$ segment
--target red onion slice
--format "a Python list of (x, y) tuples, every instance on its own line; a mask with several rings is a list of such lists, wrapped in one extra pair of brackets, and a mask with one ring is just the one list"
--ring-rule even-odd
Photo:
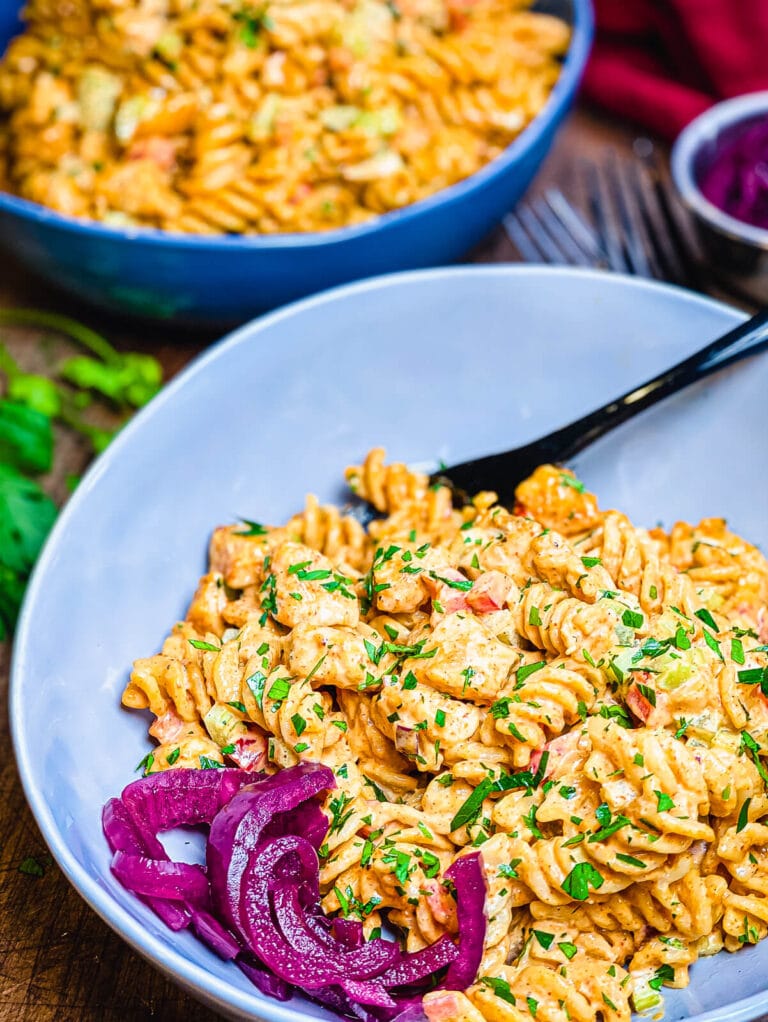
[(203, 904), (208, 902), (208, 881), (204, 871), (200, 866), (166, 860), (159, 860), (117, 851), (114, 855), (111, 867), (113, 873), (128, 890), (145, 897), (166, 898), (170, 900)]
[(457, 898), (457, 916), (459, 923), (458, 957), (450, 964), (444, 980), (439, 986), (445, 989), (464, 990), (474, 982), (482, 959), (486, 927), (485, 908), (486, 888), (480, 853), (476, 852), (455, 860), (445, 872), (445, 877), (453, 882)]

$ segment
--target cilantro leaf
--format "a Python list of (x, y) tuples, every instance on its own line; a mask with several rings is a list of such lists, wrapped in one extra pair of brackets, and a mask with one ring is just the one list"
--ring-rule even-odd
[(57, 507), (35, 481), (26, 478), (9, 465), (0, 464), (0, 564), (16, 573), (24, 573), (30, 570), (57, 515)]
[(26, 585), (26, 576), (18, 573), (0, 563), (0, 641), (4, 640), (8, 634), (12, 632), (15, 625), (23, 598)]
[(6, 400), (0, 400), (0, 462), (20, 470), (36, 474), (49, 471), (52, 463), (53, 437), (50, 419), (44, 414), (32, 408)]
[(104, 362), (90, 356), (77, 355), (65, 360), (59, 370), (61, 377), (68, 382), (83, 389), (95, 391), (118, 405), (139, 408), (146, 404), (159, 391), (162, 380), (161, 367), (153, 357), (137, 353), (128, 352)]

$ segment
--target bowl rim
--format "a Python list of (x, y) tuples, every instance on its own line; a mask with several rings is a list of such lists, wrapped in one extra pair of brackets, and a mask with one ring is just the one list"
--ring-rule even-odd
[[(22, 676), (26, 674), (25, 653), (34, 640), (32, 609), (37, 591), (43, 587), (45, 574), (57, 557), (56, 546), (93, 485), (111, 468), (112, 461), (132, 439), (134, 432), (166, 402), (175, 398), (190, 376), (205, 373), (210, 362), (233, 348), (252, 343), (253, 335), (268, 331), (274, 323), (328, 303), (343, 301), (347, 296), (436, 278), (548, 276), (554, 283), (559, 277), (572, 276), (600, 281), (602, 287), (623, 287), (655, 293), (675, 293), (685, 303), (727, 312), (736, 322), (746, 319), (746, 314), (724, 302), (671, 284), (588, 268), (516, 264), (487, 264), (409, 271), (383, 275), (333, 288), (297, 301), (247, 323), (221, 339), (186, 366), (147, 407), (141, 410), (90, 468), (56, 522), (34, 570), (22, 608), (11, 666), (9, 701), (11, 737), (24, 793), (42, 835), (63, 873), (88, 905), (133, 949), (207, 1004), (217, 1004), (224, 1012), (240, 1011), (247, 1017), (254, 1018), (254, 993), (243, 991), (210, 973), (205, 966), (186, 957), (170, 939), (162, 940), (150, 934), (77, 859), (34, 780), (35, 749), (29, 744), (24, 726), (25, 706), (22, 696)], [(694, 1016), (695, 1022), (748, 1022), (768, 1009), (768, 990)], [(277, 1022), (294, 1022), (301, 1017), (301, 1006), (263, 999), (258, 1001), (259, 1016)]]
[(180, 247), (210, 251), (237, 251), (324, 247), (355, 240), (400, 225), (428, 214), (443, 205), (448, 207), (481, 190), (533, 147), (567, 109), (575, 94), (587, 62), (594, 33), (594, 14), (592, 0), (570, 0), (572, 8), (571, 41), (564, 59), (561, 72), (544, 106), (520, 134), (494, 159), (464, 179), (411, 204), (379, 215), (363, 223), (324, 231), (267, 235), (196, 235), (145, 227), (119, 228), (61, 214), (38, 203), (0, 191), (0, 211), (48, 227), (84, 237), (108, 239), (117, 242), (140, 241), (161, 247)]
[(768, 90), (761, 90), (716, 103), (689, 123), (678, 136), (673, 145), (670, 158), (671, 174), (679, 195), (688, 209), (722, 234), (735, 241), (745, 242), (763, 250), (768, 250), (768, 229), (749, 224), (730, 215), (708, 200), (701, 191), (694, 174), (694, 161), (703, 144), (715, 137), (722, 129), (748, 120), (756, 115), (763, 114), (768, 118)]

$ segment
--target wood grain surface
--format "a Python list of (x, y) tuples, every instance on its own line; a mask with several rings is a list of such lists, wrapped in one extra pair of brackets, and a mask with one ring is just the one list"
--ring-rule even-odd
[[(83, 902), (53, 862), (26, 805), (11, 751), (7, 709), (8, 671), (11, 653), (8, 644), (0, 644), (0, 959), (0, 1020), (19, 1022), (199, 1022), (215, 1020), (219, 1016), (195, 1002), (136, 955)], [(215, 338), (211, 335), (180, 333), (102, 315), (53, 290), (3, 256), (0, 284), (0, 307), (27, 306), (68, 313), (106, 334), (119, 348), (149, 351), (161, 360), (168, 379)], [(565, 126), (534, 187), (534, 192), (553, 183), (568, 191), (575, 160), (583, 155), (598, 160), (609, 146), (628, 151), (634, 132), (578, 109)], [(75, 439), (66, 438), (58, 445), (58, 459), (50, 489), (62, 497), (65, 474), (82, 472), (87, 454)], [(471, 257), (475, 262), (508, 261), (514, 250), (499, 229)], [(13, 331), (2, 338), (29, 368), (40, 338), (33, 330)]]

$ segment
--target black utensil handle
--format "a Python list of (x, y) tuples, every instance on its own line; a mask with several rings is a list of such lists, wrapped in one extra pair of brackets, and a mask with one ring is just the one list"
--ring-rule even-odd
[(748, 356), (758, 353), (768, 347), (768, 308), (762, 310), (746, 322), (725, 334), (671, 368), (585, 416), (550, 434), (542, 444), (542, 453), (546, 452), (552, 461), (564, 461), (572, 457), (599, 438), (660, 400), (709, 375)]

